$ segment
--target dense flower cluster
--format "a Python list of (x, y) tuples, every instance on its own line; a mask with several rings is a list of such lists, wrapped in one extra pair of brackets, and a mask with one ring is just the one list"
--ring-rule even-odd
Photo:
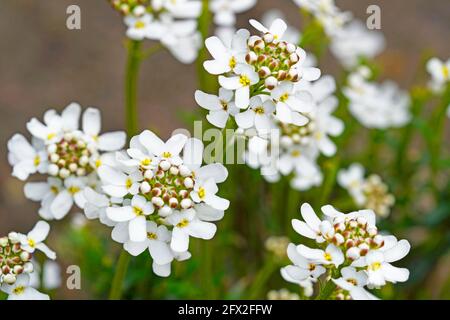
[(153, 260), (153, 269), (156, 274), (167, 277), (170, 273), (172, 260), (184, 260), (190, 258), (189, 249), (189, 237), (211, 239), (216, 231), (216, 226), (211, 221), (221, 220), (230, 202), (217, 196), (218, 189), (217, 184), (225, 181), (228, 173), (223, 165), (215, 163), (202, 166), (203, 156), (203, 145), (201, 141), (193, 138), (189, 139), (183, 134), (174, 135), (165, 143), (151, 131), (147, 130), (131, 139), (130, 148), (125, 152), (117, 152), (114, 163), (100, 167), (98, 171), (102, 184), (103, 195), (91, 189), (85, 189), (86, 202), (85, 211), (87, 218), (99, 218), (101, 222), (113, 227), (112, 238), (123, 245), (125, 250), (136, 256), (148, 250)]
[(15, 232), (11, 232), (6, 236), (0, 238), (0, 290), (8, 294), (8, 300), (35, 300), (50, 299), (47, 295), (41, 293), (34, 289), (30, 283), (30, 274), (34, 273), (35, 268), (32, 260), (33, 254), (36, 250), (42, 251), (49, 259), (56, 259), (56, 254), (46, 246), (43, 242), (47, 237), (51, 227), (45, 221), (39, 221), (31, 231), (26, 235)]
[(322, 179), (316, 160), (320, 153), (330, 156), (334, 154), (336, 149), (329, 136), (338, 136), (343, 130), (343, 123), (330, 115), (337, 106), (337, 100), (332, 94), (336, 88), (332, 77), (324, 77), (317, 82), (311, 83), (320, 77), (320, 69), (305, 66), (307, 53), (296, 45), (283, 40), (287, 25), (280, 19), (275, 19), (268, 29), (255, 20), (249, 21), (253, 26), (262, 32), (262, 36), (251, 36), (247, 30), (241, 29), (234, 36), (231, 48), (224, 45), (219, 38), (213, 37), (206, 40), (206, 45), (214, 60), (206, 61), (204, 66), (209, 73), (219, 75), (220, 88), (219, 97), (199, 91), (195, 92), (198, 105), (210, 111), (207, 118), (210, 123), (220, 128), (225, 128), (230, 117), (234, 117), (239, 132), (250, 139), (248, 151), (245, 156), (247, 163), (252, 167), (261, 169), (264, 176), (270, 181), (277, 181), (281, 175), (294, 174), (293, 187), (303, 190), (320, 184)]
[(370, 69), (364, 67), (360, 67), (349, 76), (347, 85), (343, 90), (343, 92), (349, 100), (349, 109), (352, 115), (364, 126), (368, 128), (383, 129), (403, 126), (410, 121), (411, 115), (409, 110), (410, 104), (410, 98), (408, 94), (399, 88), (394, 82), (388, 81), (381, 84), (368, 81), (371, 75)]
[(173, 56), (183, 63), (191, 63), (197, 58), (198, 52), (201, 46), (201, 36), (197, 28), (197, 18), (201, 15), (202, 5), (201, 1), (195, 0), (180, 0), (176, 1), (162, 0), (110, 0), (113, 7), (124, 15), (124, 21), (128, 29), (126, 33), (129, 38), (135, 40), (140, 41), (146, 39), (154, 40), (158, 41), (171, 52)]
[(338, 173), (337, 180), (340, 186), (347, 190), (357, 205), (361, 208), (365, 208), (373, 210), (379, 217), (387, 217), (390, 213), (391, 207), (395, 204), (395, 199), (393, 195), (389, 193), (388, 187), (381, 179), (378, 175), (372, 174), (365, 178), (364, 175), (364, 167), (356, 162), (350, 166), (347, 170), (341, 169)]
[(309, 287), (322, 275), (326, 273), (337, 286), (328, 298), (333, 299), (344, 299), (366, 300), (377, 299), (364, 288), (379, 288), (389, 282), (393, 283), (407, 281), (410, 272), (406, 269), (396, 267), (390, 264), (399, 260), (409, 253), (410, 245), (407, 240), (399, 240), (394, 236), (380, 234), (376, 226), (375, 213), (371, 210), (362, 210), (345, 214), (338, 211), (330, 205), (323, 206), (322, 211), (325, 216), (325, 220), (320, 220), (309, 204), (303, 204), (301, 208), (301, 214), (304, 221), (293, 219), (292, 224), (295, 231), (303, 236), (316, 241), (317, 248), (311, 248), (301, 244), (297, 246), (293, 244), (289, 245), (287, 253), (293, 264), (281, 269), (281, 275), (287, 281)]
[(113, 132), (100, 135), (101, 122), (99, 109), (87, 108), (82, 116), (82, 130), (79, 129), (79, 120), (81, 112), (80, 104), (72, 103), (64, 109), (60, 116), (53, 108), (44, 114), (44, 124), (34, 117), (27, 124), (27, 128), (33, 137), (31, 145), (22, 134), (15, 134), (8, 142), (8, 159), (13, 168), (12, 175), (22, 180), (27, 180), (29, 175), (37, 172), (49, 176), (45, 182), (30, 182), (25, 185), (25, 195), (28, 199), (41, 202), (40, 216), (46, 220), (61, 219), (69, 212), (75, 202), (79, 208), (83, 208), (86, 201), (82, 191), (89, 186), (96, 188), (98, 181), (97, 170), (112, 156), (111, 151), (119, 150), (124, 146), (126, 137), (125, 132)]

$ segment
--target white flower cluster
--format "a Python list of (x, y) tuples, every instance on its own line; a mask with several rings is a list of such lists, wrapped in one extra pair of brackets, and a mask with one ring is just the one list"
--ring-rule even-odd
[(153, 260), (153, 270), (158, 276), (170, 276), (172, 260), (187, 260), (191, 256), (188, 250), (190, 237), (205, 239), (211, 239), (217, 230), (216, 225), (210, 222), (221, 220), (230, 202), (217, 196), (218, 189), (217, 184), (226, 181), (228, 173), (223, 164), (215, 163), (202, 166), (204, 145), (200, 140), (180, 134), (174, 135), (165, 143), (151, 131), (147, 130), (131, 139), (129, 149), (125, 152), (117, 152), (114, 163), (100, 167), (98, 172), (102, 182), (103, 195), (91, 189), (86, 189), (85, 194), (86, 199), (85, 214), (90, 219), (99, 218), (102, 223), (113, 226), (112, 239), (123, 244), (125, 250), (132, 255), (136, 256), (148, 250)]
[(365, 178), (364, 175), (364, 167), (356, 162), (350, 166), (347, 170), (341, 169), (338, 173), (337, 180), (340, 186), (347, 190), (357, 205), (361, 208), (365, 208), (373, 210), (378, 216), (385, 218), (390, 214), (391, 207), (395, 204), (395, 199), (393, 195), (389, 193), (388, 187), (381, 179), (378, 175), (373, 174)]
[(352, 115), (364, 126), (368, 128), (385, 129), (393, 127), (402, 127), (410, 121), (411, 117), (410, 110), (410, 97), (408, 93), (400, 89), (394, 82), (388, 81), (381, 84), (370, 82), (371, 71), (366, 67), (359, 67), (356, 71), (349, 75), (347, 86), (342, 91), (349, 100), (349, 109)]
[(227, 44), (231, 43), (232, 37), (236, 30), (235, 28), (236, 20), (236, 15), (244, 12), (250, 9), (256, 5), (257, 0), (211, 0), (209, 6), (210, 11), (213, 13), (213, 20), (217, 27), (215, 31), (216, 36), (220, 38), (223, 42)]
[(352, 14), (349, 12), (344, 12), (339, 9), (336, 5), (334, 0), (294, 0), (295, 4), (300, 8), (305, 10), (313, 15), (323, 27), (326, 33), (330, 37), (332, 37), (341, 31), (345, 24), (352, 19)]
[(192, 63), (196, 58), (201, 45), (201, 36), (197, 28), (197, 18), (201, 15), (202, 3), (198, 0), (110, 0), (114, 8), (120, 11), (124, 14), (124, 22), (128, 28), (126, 34), (131, 39), (140, 41), (146, 39), (158, 41), (171, 52), (174, 57), (183, 63)]
[(30, 232), (26, 235), (15, 232), (11, 232), (6, 236), (0, 238), (0, 290), (9, 295), (7, 300), (48, 300), (49, 296), (41, 293), (32, 287), (30, 280), (30, 275), (35, 269), (32, 259), (33, 254), (35, 250), (39, 250), (45, 254), (49, 259), (56, 259), (56, 254), (46, 246), (43, 242), (47, 237), (50, 229), (49, 223), (43, 221), (39, 221)]
[(41, 202), (40, 216), (46, 220), (61, 219), (69, 212), (75, 202), (78, 207), (83, 208), (86, 201), (82, 191), (88, 186), (96, 187), (98, 180), (97, 171), (103, 164), (108, 162), (112, 155), (110, 152), (121, 149), (125, 145), (126, 136), (124, 132), (113, 132), (100, 135), (101, 120), (99, 110), (94, 108), (87, 108), (82, 116), (82, 130), (79, 129), (79, 120), (81, 113), (81, 106), (73, 102), (64, 109), (60, 116), (53, 108), (44, 114), (44, 123), (34, 118), (27, 123), (27, 128), (33, 137), (31, 145), (22, 134), (16, 134), (8, 141), (8, 159), (13, 168), (12, 175), (22, 180), (27, 180), (30, 174), (38, 173), (49, 176), (46, 182), (30, 182), (25, 185), (25, 195), (28, 199)]
[[(320, 76), (320, 69), (305, 66), (306, 52), (296, 45), (283, 40), (287, 25), (280, 19), (276, 19), (268, 29), (253, 19), (249, 23), (262, 32), (262, 36), (251, 36), (247, 30), (241, 29), (234, 36), (231, 46), (226, 46), (218, 37), (212, 37), (206, 40), (206, 46), (214, 59), (204, 63), (205, 69), (212, 74), (219, 75), (220, 90), (218, 96), (197, 91), (195, 97), (198, 104), (209, 111), (207, 119), (210, 123), (220, 128), (225, 128), (230, 117), (234, 117), (239, 132), (250, 137), (249, 149), (245, 157), (248, 164), (254, 168), (261, 168), (264, 176), (270, 181), (278, 181), (280, 174), (287, 175), (294, 173), (295, 177), (292, 181), (293, 187), (300, 189), (306, 189), (321, 183), (321, 173), (315, 162), (320, 153), (330, 156), (334, 154), (336, 148), (328, 136), (338, 136), (343, 130), (343, 123), (330, 115), (337, 106), (337, 99), (331, 95), (335, 89), (334, 79), (327, 76), (314, 83)], [(276, 145), (278, 151), (269, 152)]]
[(450, 58), (445, 62), (435, 57), (431, 59), (427, 62), (427, 70), (432, 77), (429, 83), (429, 87), (435, 92), (440, 93), (450, 81)]
[(322, 26), (331, 43), (330, 49), (332, 53), (346, 69), (351, 69), (357, 66), (360, 58), (373, 58), (382, 52), (385, 46), (385, 42), (384, 35), (379, 30), (369, 30), (366, 25), (362, 21), (353, 18), (351, 12), (343, 12), (338, 8), (333, 0), (293, 0), (298, 6), (312, 14)]
[(320, 220), (310, 205), (305, 203), (301, 208), (302, 221), (296, 219), (292, 220), (292, 225), (295, 231), (305, 237), (316, 241), (317, 248), (310, 248), (302, 244), (298, 245), (290, 244), (287, 253), (293, 264), (281, 269), (281, 275), (286, 281), (298, 284), (304, 287), (310, 287), (322, 275), (328, 271), (328, 275), (337, 287), (328, 298), (335, 299), (371, 300), (376, 298), (364, 288), (379, 288), (389, 282), (394, 283), (406, 281), (409, 277), (409, 270), (396, 267), (390, 264), (405, 257), (410, 252), (410, 243), (406, 240), (399, 240), (393, 235), (382, 235), (377, 231), (375, 216), (373, 210), (362, 210), (345, 214), (338, 211), (330, 205), (323, 206), (321, 210), (325, 216), (325, 220)]

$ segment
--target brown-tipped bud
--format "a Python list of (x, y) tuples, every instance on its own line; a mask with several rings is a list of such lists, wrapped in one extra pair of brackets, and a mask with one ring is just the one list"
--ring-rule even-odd
[(10, 267), (11, 266), (13, 266), (17, 264), (21, 263), (21, 260), (19, 256), (15, 256), (9, 259), (11, 263)]
[(287, 76), (287, 72), (283, 70), (279, 70), (281, 71), (278, 71), (277, 75), (277, 79), (280, 81), (281, 81), (285, 80)]
[(256, 40), (254, 44), (253, 49), (256, 53), (263, 51), (265, 47), (265, 44), (263, 40), (261, 39), (257, 39), (259, 40)]
[(268, 67), (273, 70), (274, 69), (278, 67), (279, 65), (279, 64), (278, 60), (273, 59), (269, 62)]
[(261, 37), (254, 35), (252, 36), (248, 39), (247, 44), (250, 49), (253, 49), (255, 45), (256, 41), (261, 40)]
[(286, 46), (286, 49), (288, 53), (292, 53), (296, 52), (297, 48), (294, 44), (290, 43), (289, 42)]
[(174, 198), (170, 198), (169, 201), (169, 206), (174, 209), (177, 208), (179, 203), (177, 199), (173, 197)]
[(248, 64), (252, 64), (257, 61), (258, 57), (258, 56), (255, 52), (251, 51), (250, 52), (246, 54), (245, 59), (245, 60)]
[(353, 240), (349, 239), (345, 242), (345, 246), (346, 248), (350, 248), (354, 246), (355, 246), (355, 244)]
[(18, 265), (15, 265), (13, 269), (13, 273), (15, 273), (17, 275), (21, 274), (23, 271), (24, 270), (22, 266)]
[(19, 243), (15, 243), (12, 247), (12, 251), (13, 253), (17, 253), (21, 251), (21, 244)]
[(269, 77), (265, 80), (265, 87), (270, 90), (272, 90), (277, 86), (278, 82), (278, 81), (275, 77), (271, 76)]
[(159, 179), (162, 179), (163, 178), (165, 174), (164, 171), (160, 170), (159, 169), (156, 173), (156, 177)]
[(289, 61), (293, 64), (297, 63), (299, 60), (299, 55), (298, 57), (297, 53), (293, 52), (295, 53), (291, 53), (289, 57)]
[(189, 196), (189, 192), (188, 191), (183, 189), (184, 190), (180, 190), (179, 193), (180, 197), (183, 198), (187, 198)]
[(32, 256), (31, 253), (30, 253), (26, 251), (22, 251), (20, 254), (20, 258), (23, 262), (27, 262), (27, 261), (31, 260)]
[(265, 35), (264, 33), (263, 39), (266, 44), (272, 43), (273, 42), (275, 37), (274, 36), (274, 35), (270, 33), (266, 33)]
[(11, 269), (8, 265), (4, 265), (1, 270), (2, 270), (3, 275), (4, 274), (6, 274), (10, 273)]
[(162, 195), (162, 199), (165, 201), (163, 202), (168, 202), (170, 198), (170, 195), (168, 193), (165, 193)]
[(162, 193), (162, 190), (160, 188), (156, 188), (156, 187), (151, 190), (151, 194), (155, 197), (159, 197)]
[(277, 44), (278, 49), (282, 51), (282, 52), (286, 50), (287, 46), (287, 43), (284, 41), (282, 41)]
[(268, 57), (266, 55), (262, 54), (257, 57), (257, 61), (258, 63), (262, 63), (266, 61)]
[(271, 73), (270, 69), (266, 66), (264, 66), (259, 69), (258, 73), (260, 77), (260, 78), (264, 78), (268, 77)]

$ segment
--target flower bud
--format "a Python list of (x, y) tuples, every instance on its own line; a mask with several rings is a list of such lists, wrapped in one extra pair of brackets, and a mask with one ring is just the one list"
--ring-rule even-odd
[(183, 209), (187, 209), (191, 207), (192, 205), (192, 201), (188, 198), (186, 198), (182, 200), (180, 204)]
[(260, 78), (264, 78), (268, 77), (271, 73), (270, 69), (266, 66), (264, 66), (259, 69), (258, 73), (260, 77)]
[(16, 232), (10, 232), (8, 235), (9, 241), (13, 244), (19, 243), (20, 242), (20, 238), (18, 233)]
[(252, 49), (254, 47), (255, 43), (257, 40), (261, 40), (261, 37), (257, 36), (258, 35), (254, 35), (250, 37), (247, 42), (248, 47)]
[(3, 247), (7, 246), (9, 242), (8, 238), (6, 237), (1, 237), (0, 240), (0, 246)]
[(76, 171), (78, 167), (77, 164), (73, 163), (72, 162), (69, 166), (69, 170), (72, 172), (75, 172)]
[(48, 167), (48, 171), (49, 175), (56, 176), (57, 176), (59, 171), (59, 167), (55, 164), (50, 164)]
[(272, 90), (277, 86), (278, 82), (276, 78), (272, 76), (268, 77), (265, 81), (265, 87), (270, 90)]
[(20, 254), (20, 258), (23, 262), (27, 262), (27, 261), (31, 260), (31, 253), (30, 253), (26, 251), (22, 251)]
[(360, 256), (360, 249), (359, 249), (356, 247), (350, 247), (346, 252), (346, 257), (351, 260), (355, 260), (359, 258)]
[(270, 33), (267, 33), (263, 35), (263, 39), (266, 44), (271, 43), (274, 41), (274, 35)]
[(151, 191), (151, 192), (154, 197), (158, 197), (162, 194), (162, 190), (158, 187), (154, 187)]
[(256, 53), (252, 51), (250, 51), (245, 57), (245, 59), (248, 64), (252, 64), (257, 61), (258, 57)]
[(192, 189), (194, 185), (194, 183), (193, 179), (192, 179), (188, 177), (186, 178), (185, 178), (183, 183), (184, 185), (187, 189)]
[(171, 165), (169, 161), (163, 160), (159, 163), (159, 167), (163, 170), (166, 171), (170, 169)]
[(177, 198), (173, 197), (169, 199), (169, 206), (172, 208), (177, 208), (179, 203)]
[(183, 165), (182, 164), (179, 168), (180, 172), (180, 175), (184, 177), (186, 177), (190, 175), (191, 175), (191, 171), (190, 170), (187, 166)]
[[(155, 196), (153, 197), (152, 197), (151, 201), (156, 207), (161, 208), (164, 204), (164, 202), (162, 198), (160, 197)], [(154, 190), (153, 188), (152, 192)]]
[(140, 187), (140, 191), (144, 194), (148, 193), (149, 191), (150, 193), (151, 188), (150, 184), (146, 181), (145, 181), (141, 183)]
[(295, 53), (291, 53), (289, 56), (289, 61), (293, 64), (297, 63), (299, 60), (299, 55), (298, 57), (297, 53), (293, 52)]
[(264, 41), (261, 39), (257, 39), (259, 40), (256, 40), (253, 47), (254, 51), (258, 53), (259, 52), (263, 51), (265, 47)]
[(177, 175), (179, 174), (179, 170), (178, 167), (174, 166), (173, 165), (170, 169), (170, 173), (173, 175)]
[(290, 53), (295, 53), (297, 49), (297, 47), (293, 44), (291, 43), (287, 43), (286, 48), (287, 52)]
[(58, 154), (57, 153), (53, 153), (51, 154), (50, 155), (50, 161), (54, 163), (58, 162), (58, 161), (60, 158)]
[(62, 168), (59, 172), (59, 176), (63, 179), (64, 179), (70, 176), (70, 171), (65, 168)]
[(184, 190), (180, 190), (179, 193), (180, 197), (185, 198), (187, 198), (189, 196), (189, 192), (188, 191), (183, 189)]
[(167, 217), (168, 216), (172, 213), (173, 209), (166, 205), (164, 206), (163, 207), (159, 209), (158, 214), (163, 217)]
[(5, 276), (4, 274), (3, 281), (6, 283), (10, 285), (14, 284), (16, 281), (16, 276), (12, 274), (6, 274)]
[(86, 175), (86, 170), (83, 168), (78, 168), (76, 172), (77, 176), (82, 176)]
[(49, 154), (53, 154), (57, 151), (57, 147), (56, 144), (52, 144), (47, 147), (47, 151)]
[(285, 80), (287, 76), (287, 72), (283, 70), (279, 70), (277, 74), (277, 78), (280, 82), (281, 81)]
[(378, 232), (377, 233), (377, 228), (373, 226), (371, 226), (367, 228), (367, 233), (368, 231), (369, 236), (376, 236)]
[(13, 273), (17, 275), (21, 274), (23, 272), (24, 268), (20, 265), (15, 265), (13, 269)]
[(34, 267), (32, 263), (30, 262), (28, 262), (23, 265), (24, 271), (24, 272), (29, 273), (33, 272), (34, 271)]
[(154, 176), (154, 174), (152, 170), (146, 170), (144, 174), (144, 178), (148, 179), (149, 180), (153, 178)]
[(333, 242), (338, 246), (339, 246), (344, 243), (345, 239), (344, 238), (341, 234), (338, 233), (333, 236)]

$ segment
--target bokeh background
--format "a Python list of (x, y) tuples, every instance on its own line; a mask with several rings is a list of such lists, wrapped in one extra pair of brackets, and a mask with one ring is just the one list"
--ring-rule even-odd
[[(25, 124), (33, 116), (41, 118), (47, 108), (61, 109), (74, 100), (85, 106), (96, 106), (102, 110), (104, 131), (123, 129), (123, 83), (126, 54), (123, 44), (125, 30), (119, 15), (111, 9), (106, 0), (2, 0), (0, 6), (0, 182), (0, 235), (13, 230), (25, 233), (36, 222), (38, 205), (25, 199), (22, 191), (23, 183), (9, 176), (11, 169), (7, 162), (7, 140), (16, 132), (26, 133)], [(383, 67), (383, 76), (395, 80), (405, 89), (418, 80), (415, 74), (424, 53), (447, 59), (450, 48), (450, 8), (448, 0), (337, 0), (337, 4), (343, 9), (352, 11), (355, 16), (364, 19), (368, 5), (377, 3), (382, 9), (382, 30), (387, 40), (387, 48), (378, 59)], [(179, 64), (169, 53), (162, 51), (144, 62), (141, 71), (139, 98), (141, 128), (148, 127), (166, 135), (181, 125), (181, 112), (196, 108), (193, 96), (197, 83), (195, 66)], [(251, 11), (239, 16), (238, 26), (244, 26), (249, 17), (258, 18), (269, 9), (276, 8), (283, 11), (291, 25), (300, 26), (298, 10), (291, 0), (259, 0), (257, 6)], [(66, 8), (72, 4), (80, 5), (82, 18), (82, 30), (67, 30), (66, 25)], [(339, 69), (334, 59), (326, 58), (320, 67), (327, 73), (336, 73)], [(419, 80), (425, 82), (425, 78)]]

